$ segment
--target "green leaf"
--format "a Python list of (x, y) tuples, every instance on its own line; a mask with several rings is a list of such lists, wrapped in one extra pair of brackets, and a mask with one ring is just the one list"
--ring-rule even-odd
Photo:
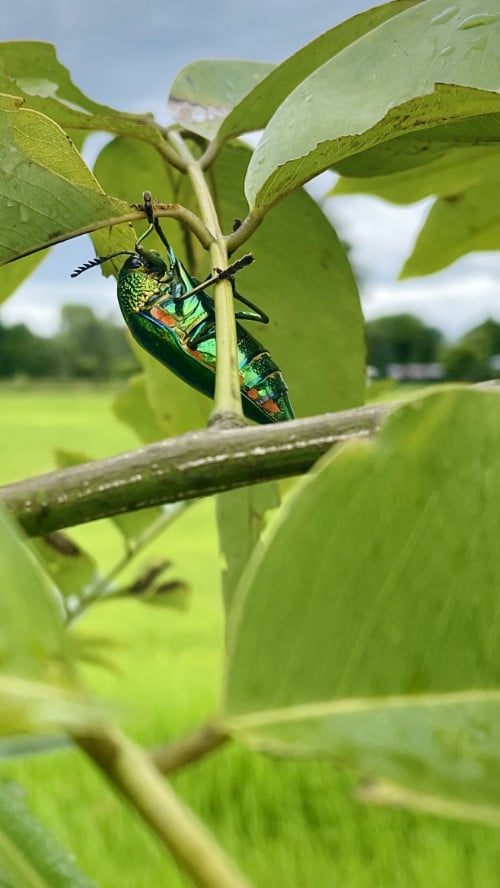
[[(123, 202), (105, 195), (72, 143), (56, 123), (38, 112), (17, 108), (18, 100), (8, 96), (0, 97), (0, 191), (3, 201), (2, 231), (0, 239), (0, 265), (30, 250), (39, 250), (64, 233), (70, 234), (84, 226), (129, 212), (131, 208)], [(110, 240), (104, 235), (100, 239), (107, 244)]]
[(4, 888), (96, 888), (96, 884), (89, 879), (77, 869), (73, 856), (60, 846), (33, 816), (26, 806), (21, 788), (13, 783), (2, 780), (0, 784), (0, 881)]
[(0, 42), (0, 92), (23, 98), (25, 107), (41, 112), (54, 120), (66, 131), (71, 130), (79, 141), (83, 140), (81, 131), (105, 131), (135, 135), (157, 146), (162, 146), (163, 138), (151, 115), (136, 115), (119, 111), (95, 102), (87, 97), (72, 83), (68, 69), (59, 62), (53, 44), (35, 41)]
[[(282, 370), (290, 390), (290, 397), (297, 416), (312, 415), (353, 406), (363, 401), (365, 384), (365, 350), (363, 321), (356, 284), (349, 262), (332, 226), (314, 200), (302, 189), (292, 194), (265, 219), (244, 248), (253, 252), (256, 262), (247, 270), (240, 272), (236, 281), (237, 290), (259, 306), (272, 318), (269, 326), (247, 325), (251, 333), (266, 346)], [(241, 186), (249, 155), (248, 149), (242, 146), (226, 146), (214, 165), (215, 191), (225, 230), (230, 230), (234, 219), (243, 217), (245, 209)]]
[(149, 443), (161, 440), (164, 436), (163, 431), (149, 402), (146, 391), (146, 381), (144, 373), (139, 373), (129, 378), (125, 388), (115, 398), (113, 402), (113, 412), (117, 418), (134, 431), (142, 442)]
[(24, 544), (20, 531), (9, 516), (0, 510), (0, 586), (2, 593), (0, 600), (0, 667), (3, 672), (36, 678), (53, 669), (55, 677), (65, 683), (71, 672), (65, 644), (59, 603), (49, 582)]
[(406, 261), (400, 274), (401, 278), (417, 275), (431, 274), (447, 266), (466, 253), (481, 250), (498, 250), (500, 243), (500, 211), (497, 198), (497, 194), (500, 183), (500, 163), (497, 162), (497, 176), (456, 194), (450, 194), (437, 200), (432, 207), (416, 241), (413, 251)]
[(4, 302), (34, 270), (45, 257), (41, 254), (34, 254), (26, 257), (11, 264), (0, 267), (0, 303)]
[(241, 574), (258, 542), (265, 527), (266, 513), (270, 510), (278, 508), (280, 504), (280, 496), (279, 485), (274, 481), (229, 491), (216, 496), (216, 513), (220, 551), (225, 563), (222, 574), (222, 584), (226, 613), (229, 612)]
[(10, 517), (1, 510), (0, 515), (0, 658), (0, 734), (4, 735), (53, 729), (61, 725), (86, 723), (94, 714), (80, 693), (79, 686), (63, 626), (63, 611), (54, 589), (24, 542), (18, 529)]
[(144, 351), (138, 349), (138, 356), (144, 369), (147, 397), (163, 433), (162, 437), (172, 437), (190, 431), (206, 427), (213, 402), (185, 383), (161, 364)]
[[(444, 170), (458, 168), (462, 158), (466, 171), (470, 162), (483, 157), (487, 166), (491, 157), (498, 153), (500, 114), (490, 114), (484, 116), (480, 115), (467, 119), (415, 131), (380, 144), (360, 153), (349, 157), (335, 165), (335, 170), (348, 179), (368, 179), (379, 177), (388, 180), (391, 176), (405, 173), (413, 179), (420, 176), (425, 180), (428, 171), (439, 165)], [(349, 182), (343, 179), (339, 188), (349, 188)], [(435, 177), (431, 178), (433, 188), (435, 184)], [(368, 180), (366, 186), (371, 187)]]
[(226, 701), (227, 725), (248, 742), (273, 751), (333, 756), (339, 763), (407, 788), (415, 794), (464, 805), (471, 817), (481, 816), (480, 806), (493, 806), (496, 822), (500, 824), (500, 797), (497, 774), (500, 763), (500, 683), (498, 599), (500, 560), (498, 553), (500, 478), (500, 402), (497, 392), (451, 389), (411, 402), (392, 414), (375, 442), (353, 442), (327, 456), (282, 508), (281, 518), (243, 576), (230, 627)]
[[(167, 165), (159, 153), (146, 143), (133, 138), (117, 137), (110, 142), (101, 150), (94, 164), (94, 174), (105, 191), (129, 203), (141, 202), (143, 191), (150, 190), (154, 198), (166, 202), (173, 201), (180, 173)], [(175, 228), (182, 231), (176, 223)]]
[(177, 75), (171, 90), (169, 102), (170, 114), (184, 126), (207, 137), (225, 141), (247, 132), (263, 129), (279, 106), (298, 84), (334, 55), (385, 20), (423, 0), (398, 0), (359, 14), (316, 38), (278, 66), (254, 62), (241, 62), (226, 60), (203, 60), (187, 66)]
[(388, 175), (358, 178), (340, 178), (328, 196), (334, 196), (361, 193), (369, 194), (397, 204), (407, 204), (416, 202), (430, 195), (443, 196), (454, 194), (488, 179), (491, 169), (498, 167), (498, 150), (468, 148), (455, 150), (428, 164)]
[(340, 160), (410, 131), (500, 110), (500, 75), (496, 61), (495, 48), (500, 38), (500, 16), (496, 0), (468, 0), (451, 7), (447, 0), (427, 0), (382, 23), (326, 62), (302, 82), (280, 106), (269, 123), (249, 165), (245, 187), (251, 210), (259, 216), (289, 192)]
[(56, 734), (52, 735), (47, 734), (43, 735), (22, 735), (10, 737), (0, 737), (0, 759), (6, 759), (24, 757), (36, 755), (43, 755), (48, 752), (70, 747), (73, 743), (65, 736), (61, 734)]
[(33, 539), (30, 543), (32, 549), (47, 573), (64, 597), (75, 596), (85, 598), (86, 590), (97, 582), (99, 573), (95, 560), (67, 535), (59, 532), (54, 532), (41, 538)]
[(274, 64), (254, 61), (219, 59), (202, 59), (187, 65), (178, 73), (172, 85), (168, 102), (168, 110), (172, 117), (182, 126), (209, 139), (215, 138), (222, 123), (234, 108), (275, 67)]

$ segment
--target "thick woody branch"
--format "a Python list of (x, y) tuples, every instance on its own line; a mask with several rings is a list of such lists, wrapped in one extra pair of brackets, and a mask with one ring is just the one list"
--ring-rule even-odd
[(200, 497), (251, 484), (305, 473), (331, 446), (350, 439), (370, 437), (378, 430), (383, 419), (394, 405), (382, 404), (268, 426), (221, 429), (215, 427), (169, 439), (116, 456), (35, 477), (0, 487), (0, 501), (14, 514), (29, 535), (38, 535), (117, 514), (156, 505)]

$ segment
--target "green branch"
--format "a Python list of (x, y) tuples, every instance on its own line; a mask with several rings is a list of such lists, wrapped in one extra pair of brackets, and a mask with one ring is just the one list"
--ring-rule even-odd
[(0, 502), (7, 506), (30, 535), (38, 535), (93, 520), (156, 505), (199, 497), (255, 483), (304, 473), (332, 446), (347, 440), (371, 436), (378, 430), (384, 417), (396, 405), (382, 404), (273, 425), (223, 429), (211, 428), (169, 439), (123, 454), (43, 475), (0, 487)]
[(181, 867), (188, 872), (196, 884), (204, 888), (250, 888), (250, 883), (237, 870), (235, 865), (227, 856), (204, 825), (186, 805), (180, 800), (152, 763), (147, 753), (116, 729), (101, 726), (87, 735), (80, 734), (74, 737), (75, 741), (103, 772), (110, 781), (128, 800), (164, 843)]

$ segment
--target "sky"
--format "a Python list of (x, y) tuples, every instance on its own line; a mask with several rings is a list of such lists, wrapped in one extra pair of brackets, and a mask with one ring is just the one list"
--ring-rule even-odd
[[(170, 0), (144, 0), (139, 4), (128, 4), (120, 0), (41, 0), (17, 0), (2, 9), (2, 40), (42, 40), (54, 43), (60, 60), (68, 67), (77, 86), (92, 99), (127, 111), (153, 111), (161, 123), (169, 123), (166, 100), (171, 82), (181, 66), (200, 58), (214, 57), (252, 59), (279, 62), (324, 31), (352, 15), (376, 5), (368, 0), (258, 0), (243, 4), (233, 0), (190, 0), (189, 4)], [(431, 205), (431, 199), (409, 207), (397, 207), (368, 196), (336, 197), (324, 205), (342, 238), (351, 243), (353, 264), (360, 272), (363, 308), (367, 318), (409, 311), (442, 330), (448, 339), (455, 339), (488, 316), (500, 320), (500, 253), (469, 254), (438, 274), (399, 282), (397, 276)], [(9, 324), (27, 319), (41, 333), (52, 333), (57, 325), (60, 306), (67, 302), (85, 302), (102, 314), (118, 317), (114, 280), (92, 275), (92, 284), (84, 277), (69, 281), (70, 271), (94, 253), (87, 239), (82, 238), (53, 248), (35, 274), (1, 307), (0, 319)], [(83, 156), (91, 163), (102, 140), (91, 136)], [(316, 185), (312, 191), (319, 194), (322, 186)]]

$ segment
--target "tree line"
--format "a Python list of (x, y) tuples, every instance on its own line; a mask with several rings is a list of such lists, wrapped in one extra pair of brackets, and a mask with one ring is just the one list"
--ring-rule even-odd
[[(127, 376), (137, 368), (137, 362), (128, 342), (125, 329), (111, 321), (97, 317), (88, 305), (69, 304), (62, 307), (59, 329), (51, 338), (35, 334), (24, 324), (7, 326), (0, 322), (0, 377), (67, 378), (98, 381)], [(445, 377), (450, 380), (474, 382), (500, 375), (500, 323), (489, 319), (465, 333), (457, 343), (445, 344), (442, 332), (410, 314), (400, 314), (377, 318), (366, 323), (367, 363), (376, 370), (379, 377), (385, 378), (391, 365), (425, 364), (440, 363)]]
[(490, 318), (466, 332), (455, 344), (445, 343), (443, 335), (439, 330), (426, 324), (417, 317), (410, 314), (400, 314), (378, 318), (366, 323), (367, 361), (369, 366), (375, 368), (379, 377), (386, 377), (391, 365), (428, 364), (437, 363), (441, 365), (444, 378), (453, 381), (465, 381), (476, 382), (500, 375), (500, 324)]
[(46, 337), (35, 334), (23, 323), (8, 327), (0, 322), (0, 377), (7, 379), (22, 376), (50, 379), (65, 378), (97, 381), (126, 376), (137, 368), (136, 359), (128, 343), (125, 329), (109, 320), (98, 318), (88, 305), (69, 304), (62, 307), (59, 328), (54, 336)]

